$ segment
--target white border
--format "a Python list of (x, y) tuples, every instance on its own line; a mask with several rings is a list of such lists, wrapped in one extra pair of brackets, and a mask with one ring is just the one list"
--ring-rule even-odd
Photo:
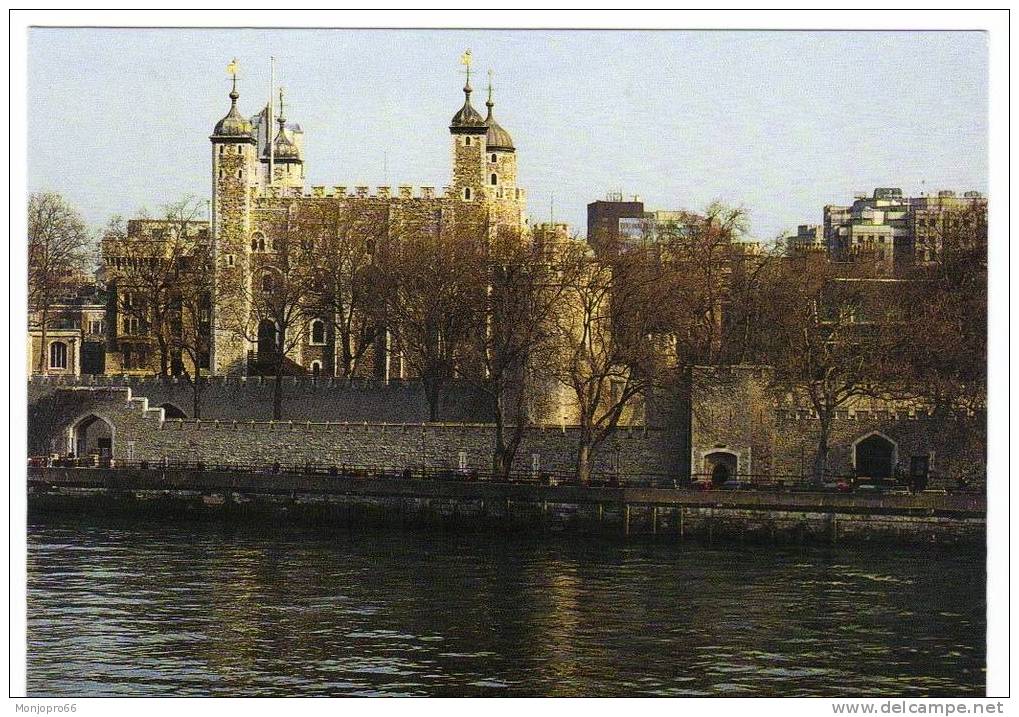
[[(481, 10), (466, 5), (460, 9), (432, 10), (315, 11), (234, 9), (227, 11), (148, 11), (138, 10), (12, 11), (10, 18), (10, 193), (11, 201), (9, 327), (11, 352), (3, 356), (9, 373), (11, 516), (8, 545), (11, 549), (10, 642), (11, 694), (24, 694), (25, 586), (24, 452), (26, 399), (23, 362), (9, 359), (25, 349), (24, 243), (13, 238), (24, 236), (26, 99), (27, 27), (35, 25), (271, 27), (411, 27), (714, 29), (904, 29), (985, 30), (990, 36), (990, 267), (989, 422), (988, 695), (1005, 695), (1011, 687), (1008, 670), (1010, 533), (1009, 452), (1009, 342), (1008, 243), (1010, 220), (1003, 198), (1009, 195), (1009, 130), (1005, 120), (1010, 111), (1009, 40), (1010, 19), (1006, 10), (879, 10), (880, 4), (864, 10), (709, 10), (683, 11), (587, 10), (583, 11)], [(817, 700), (751, 701), (739, 705), (775, 714), (804, 714), (831, 713)], [(126, 714), (136, 709), (133, 700), (91, 700), (78, 707), (107, 714)], [(455, 713), (479, 708), (469, 701), (444, 701), (440, 704), (418, 703), (414, 708)], [(700, 714), (720, 713), (734, 708), (728, 700), (715, 699), (686, 704)], [(276, 711), (282, 704), (276, 700), (262, 700), (254, 704), (231, 703), (233, 708)], [(484, 710), (507, 714), (521, 706), (502, 700), (486, 701)], [(567, 705), (528, 704), (528, 708), (591, 710), (595, 706), (573, 701)], [(168, 714), (182, 704), (148, 700), (145, 707), (157, 714)], [(303, 701), (301, 709), (311, 713), (336, 709), (324, 701)], [(643, 700), (636, 708), (653, 712), (674, 707)], [(376, 713), (398, 708), (396, 702), (375, 703), (367, 707)], [(186, 704), (187, 710), (210, 711), (218, 707), (192, 701)], [(348, 702), (343, 709), (361, 711), (368, 702)], [(614, 711), (626, 706), (613, 703)]]

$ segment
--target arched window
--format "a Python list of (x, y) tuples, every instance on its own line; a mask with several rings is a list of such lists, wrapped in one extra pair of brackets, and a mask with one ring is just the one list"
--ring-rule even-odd
[(266, 249), (266, 243), (264, 235), (260, 233), (255, 233), (252, 238), (251, 245), (252, 251), (259, 252), (264, 252)]
[(261, 284), (262, 291), (266, 293), (272, 293), (275, 289), (275, 277), (271, 272), (267, 272), (262, 275)]
[(312, 375), (316, 378), (320, 376), (322, 371), (322, 365), (320, 361), (312, 361), (311, 366)]
[(225, 145), (222, 145), (222, 143), (219, 147), (219, 154), (222, 155), (224, 154), (225, 150)]
[(314, 319), (311, 323), (311, 338), (310, 343), (313, 345), (323, 345), (326, 343), (325, 328), (325, 323), (320, 319)]
[(490, 177), (490, 183), (492, 186), (496, 186), (498, 182), (496, 173), (492, 173)]
[(497, 155), (493, 153), (492, 155), (491, 153), (491, 161), (492, 163), (496, 163), (497, 161)]
[(67, 369), (67, 345), (60, 341), (56, 341), (50, 344), (50, 368), (55, 369)]
[(465, 137), (465, 143), (464, 141), (465, 146), (470, 146), (471, 144), (471, 139), (473, 139), (469, 136)]
[(470, 200), (471, 198), (471, 189), (468, 187), (464, 189), (464, 199), (466, 200)]

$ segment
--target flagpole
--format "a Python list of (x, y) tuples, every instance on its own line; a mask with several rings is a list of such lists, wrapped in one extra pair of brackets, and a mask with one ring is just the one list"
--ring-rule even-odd
[(269, 94), (267, 108), (266, 136), (268, 145), (268, 185), (274, 184), (274, 151), (272, 135), (273, 111), (274, 77), (274, 62), (275, 58), (271, 55), (270, 60), (270, 71)]

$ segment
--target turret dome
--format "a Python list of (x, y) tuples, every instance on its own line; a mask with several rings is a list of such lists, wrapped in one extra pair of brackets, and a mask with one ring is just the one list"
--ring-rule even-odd
[(494, 105), (490, 93), (488, 101), (486, 103), (488, 110), (488, 114), (485, 121), (487, 127), (486, 146), (489, 150), (516, 152), (515, 150), (511, 136), (495, 119), (493, 112)]
[(231, 102), (231, 108), (227, 115), (220, 120), (215, 126), (213, 136), (220, 137), (246, 137), (250, 138), (252, 129), (251, 123), (241, 115), (237, 108), (237, 101), (239, 94), (236, 89), (236, 75), (233, 80), (233, 88), (229, 95)]
[(484, 119), (476, 109), (471, 105), (470, 96), (472, 90), (469, 80), (463, 89), (465, 96), (465, 101), (463, 105), (452, 118), (450, 125), (450, 132), (456, 134), (478, 134), (483, 133), (486, 129), (486, 124)]

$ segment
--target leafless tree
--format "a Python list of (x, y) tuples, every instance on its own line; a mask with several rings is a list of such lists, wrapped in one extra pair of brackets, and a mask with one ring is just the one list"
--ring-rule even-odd
[(283, 376), (290, 372), (303, 373), (304, 369), (290, 358), (307, 340), (310, 319), (316, 318), (316, 299), (322, 288), (317, 283), (314, 258), (319, 249), (319, 223), (315, 212), (305, 212), (297, 205), (290, 205), (280, 213), (276, 220), (270, 222), (271, 250), (257, 255), (259, 261), (251, 267), (251, 281), (228, 287), (221, 287), (219, 301), (222, 327), (259, 347), (254, 357), (254, 369), (274, 376), (273, 420), (282, 419)]
[(893, 338), (899, 327), (898, 317), (887, 309), (890, 297), (898, 288), (898, 284), (881, 279), (866, 261), (858, 261), (851, 265), (831, 263), (823, 256), (798, 258), (778, 265), (761, 292), (762, 305), (769, 308), (767, 328), (760, 336), (779, 384), (797, 398), (806, 398), (817, 417), (817, 440), (811, 475), (812, 482), (819, 485), (823, 482), (828, 460), (831, 431), (838, 410), (859, 397), (892, 397), (891, 386), (897, 370), (897, 358)]
[(65, 294), (79, 283), (88, 270), (88, 258), (94, 242), (93, 237), (79, 213), (58, 193), (34, 193), (28, 199), (28, 304), (39, 316), (42, 349), (39, 353), (39, 371), (44, 374), (47, 370), (46, 343), (53, 305)]
[(336, 344), (337, 374), (346, 377), (355, 376), (368, 352), (374, 345), (381, 332), (378, 316), (379, 295), (374, 262), (376, 247), (388, 239), (388, 207), (368, 207), (358, 211), (324, 202), (308, 220), (309, 230), (317, 236), (319, 249), (315, 256), (317, 279), (311, 299), (319, 305), (323, 319), (331, 325)]
[(170, 375), (175, 359), (174, 348), (180, 341), (176, 334), (177, 324), (181, 266), (195, 251), (200, 239), (195, 225), (202, 215), (202, 203), (193, 197), (186, 197), (164, 207), (164, 216), (159, 227), (147, 236), (131, 236), (109, 233), (104, 240), (107, 244), (107, 254), (117, 254), (116, 283), (119, 301), (118, 309), (121, 314), (137, 320), (139, 325), (155, 343), (159, 354), (159, 376)]
[(541, 395), (547, 391), (549, 379), (548, 352), (555, 337), (555, 319), (563, 296), (565, 273), (574, 265), (564, 261), (556, 247), (536, 244), (518, 232), (502, 227), (491, 233), (485, 266), (479, 267), (478, 277), (487, 277), (488, 284), (478, 293), (479, 303), (469, 308), (478, 314), (474, 323), (485, 328), (474, 335), (477, 363), (483, 370), (465, 375), (489, 399), (495, 427), (493, 454), (493, 473), (507, 478), (510, 474), (516, 454), (528, 428), (542, 411)]
[(206, 244), (198, 244), (190, 255), (180, 262), (178, 274), (178, 290), (173, 300), (174, 351), (181, 356), (181, 375), (192, 388), (192, 414), (194, 418), (201, 418), (202, 396), (206, 380), (201, 367), (208, 362), (211, 346), (211, 302), (213, 277), (210, 247)]
[(579, 428), (576, 462), (576, 476), (582, 483), (590, 480), (593, 453), (617, 428), (627, 408), (633, 408), (639, 398), (647, 396), (655, 384), (661, 360), (660, 346), (656, 340), (657, 319), (646, 303), (652, 275), (648, 274), (646, 262), (615, 260), (611, 266), (595, 260), (586, 246), (577, 242), (569, 249), (559, 311), (556, 317), (556, 343), (553, 353), (552, 371), (560, 382), (569, 388), (576, 405)]
[(473, 338), (485, 327), (479, 323), (479, 312), (472, 308), (480, 305), (488, 278), (479, 270), (485, 266), (486, 236), (478, 227), (458, 227), (445, 229), (437, 224), (433, 226), (397, 227), (378, 255), (376, 266), (380, 294), (379, 321), (387, 327), (396, 346), (412, 371), (422, 382), (429, 407), (429, 420), (438, 421), (441, 401), (448, 383), (460, 373), (477, 368), (467, 366), (475, 357), (472, 351)]

